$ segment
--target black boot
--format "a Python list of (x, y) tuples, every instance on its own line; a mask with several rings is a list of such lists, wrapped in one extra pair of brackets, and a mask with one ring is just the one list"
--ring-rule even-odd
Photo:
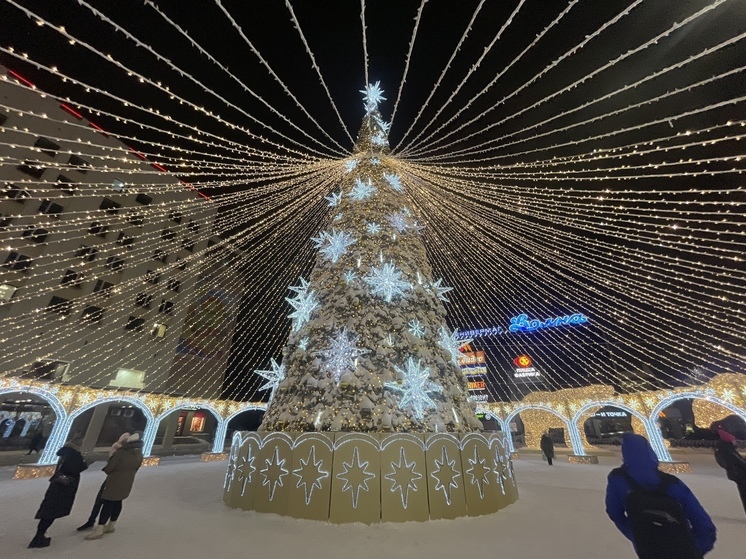
[(48, 547), (51, 542), (51, 537), (46, 537), (42, 534), (37, 533), (29, 544), (27, 548), (39, 548)]
[(82, 525), (77, 528), (77, 531), (86, 531), (91, 529), (94, 527), (95, 521), (89, 519), (86, 523)]

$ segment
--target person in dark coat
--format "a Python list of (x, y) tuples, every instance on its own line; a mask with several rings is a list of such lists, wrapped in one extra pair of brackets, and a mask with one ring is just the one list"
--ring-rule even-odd
[[(606, 494), (606, 512), (621, 533), (631, 541), (639, 557), (643, 557), (636, 549), (632, 525), (625, 508), (626, 498), (632, 489), (628, 476), (644, 489), (652, 490), (660, 486), (663, 481), (662, 475), (658, 469), (659, 461), (648, 441), (640, 435), (626, 432), (622, 438), (622, 453), (623, 465), (609, 473)], [(716, 529), (710, 517), (688, 487), (679, 479), (675, 477), (675, 482), (668, 486), (666, 493), (680, 503), (689, 522), (696, 546), (703, 555), (713, 549), (716, 538)]]
[(31, 455), (33, 451), (38, 454), (42, 447), (43, 434), (38, 430), (33, 436), (29, 442), (29, 450), (27, 455)]
[(554, 447), (553, 442), (548, 432), (547, 432), (542, 435), (540, 442), (540, 447), (549, 465), (551, 466), (553, 462), (554, 454)]
[(49, 481), (49, 485), (42, 502), (35, 516), (39, 521), (37, 532), (28, 547), (32, 548), (45, 547), (49, 546), (52, 539), (44, 535), (55, 519), (69, 515), (71, 511), (79, 485), (80, 475), (88, 466), (80, 451), (83, 439), (75, 439), (57, 451), (59, 459), (56, 469)]
[(738, 452), (734, 444), (736, 440), (733, 435), (723, 430), (718, 430), (718, 434), (721, 439), (716, 443), (715, 454), (716, 462), (725, 470), (728, 479), (735, 482), (745, 511), (746, 511), (746, 460)]
[(86, 540), (94, 540), (102, 538), (104, 533), (114, 533), (116, 523), (122, 511), (122, 501), (130, 495), (136, 474), (143, 462), (143, 456), (142, 452), (143, 444), (139, 432), (135, 432), (110, 458), (103, 470), (107, 475), (102, 494), (103, 503), (98, 523), (93, 532), (85, 537)]

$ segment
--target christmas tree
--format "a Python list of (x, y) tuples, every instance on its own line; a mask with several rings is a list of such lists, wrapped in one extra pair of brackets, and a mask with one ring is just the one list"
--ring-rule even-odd
[(482, 429), (458, 364), (459, 346), (467, 342), (446, 326), (446, 293), (451, 289), (433, 277), (422, 237), (422, 226), (407, 204), (406, 185), (396, 171), (398, 163), (388, 150), (388, 123), (384, 121), (377, 107), (384, 99), (378, 83), (362, 90), (366, 112), (353, 155), (346, 161), (340, 185), (326, 198), (333, 214), (331, 226), (312, 240), (319, 251), (309, 281), (302, 277), (287, 300), (293, 308), (291, 332), (279, 366), (273, 359), (272, 370), (256, 371), (268, 381), (261, 387), (273, 391), (260, 431), (450, 432), (463, 433)]

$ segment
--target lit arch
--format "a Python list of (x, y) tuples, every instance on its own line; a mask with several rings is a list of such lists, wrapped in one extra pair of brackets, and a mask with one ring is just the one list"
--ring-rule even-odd
[(503, 433), (508, 433), (507, 424), (500, 416), (493, 412), (489, 410), (483, 410), (477, 409), (476, 413), (483, 413), (485, 418), (489, 419), (490, 418), (496, 420), (500, 426)]
[[(224, 441), (220, 441), (218, 437), (218, 433), (223, 420), (222, 416), (216, 408), (208, 404), (202, 405), (197, 405), (184, 403), (171, 408), (160, 414), (154, 421), (151, 429), (150, 425), (144, 436), (145, 443), (144, 446), (144, 454), (147, 449), (147, 455), (151, 454), (158, 428), (162, 420), (172, 413), (180, 410), (197, 408), (207, 410), (214, 416), (217, 421), (217, 426), (213, 444), (212, 453), (223, 452)], [(222, 435), (224, 440), (225, 434)]]
[[(525, 404), (514, 410), (506, 417), (504, 424), (509, 425), (512, 420), (523, 411), (532, 410), (539, 410), (546, 411), (554, 415), (563, 421), (566, 427), (574, 455), (582, 456), (586, 454), (579, 431), (574, 423), (560, 413), (555, 409), (542, 404)], [(509, 436), (508, 441), (511, 452), (515, 452), (515, 448), (512, 436)]]
[(12, 387), (0, 388), (0, 395), (15, 393), (27, 393), (36, 395), (49, 403), (55, 413), (55, 421), (52, 430), (44, 448), (39, 457), (38, 464), (51, 464), (56, 463), (56, 451), (64, 444), (67, 432), (65, 428), (67, 419), (67, 413), (64, 406), (54, 393), (39, 387), (30, 385), (21, 385)]
[(243, 412), (252, 411), (266, 411), (268, 405), (251, 404), (236, 411), (224, 419), (220, 420), (216, 433), (213, 448), (213, 452), (222, 452), (223, 450), (224, 444), (229, 422), (235, 417)]
[(686, 392), (674, 393), (660, 400), (651, 413), (650, 417), (650, 421), (657, 422), (661, 412), (675, 402), (680, 400), (691, 399), (695, 399), (702, 400), (718, 404), (728, 410), (742, 418), (746, 423), (746, 410), (743, 409), (706, 391), (688, 391)]
[(615, 407), (625, 411), (642, 421), (648, 436), (648, 439), (659, 460), (670, 462), (672, 459), (665, 445), (661, 432), (656, 423), (645, 416), (645, 415), (625, 404), (611, 401), (595, 401), (587, 404), (580, 408), (575, 414), (572, 420), (573, 424), (577, 427), (583, 415), (588, 411), (594, 408), (603, 407)]

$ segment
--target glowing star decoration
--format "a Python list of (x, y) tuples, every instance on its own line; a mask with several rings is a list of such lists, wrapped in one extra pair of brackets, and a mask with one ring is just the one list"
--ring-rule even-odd
[[(349, 246), (356, 243), (356, 239), (351, 234), (344, 231), (338, 231), (332, 228), (332, 233), (324, 233), (325, 237), (319, 247), (319, 252), (327, 259), (334, 263), (338, 261), (340, 257), (346, 253)], [(317, 242), (316, 238), (313, 242)]]
[(346, 327), (338, 331), (335, 336), (329, 338), (329, 348), (316, 352), (316, 354), (324, 358), (323, 368), (328, 371), (336, 383), (339, 383), (341, 375), (345, 371), (351, 371), (355, 369), (357, 358), (370, 352), (370, 350), (358, 348), (356, 345), (360, 337), (347, 331)]
[(255, 458), (251, 453), (251, 447), (249, 447), (248, 456), (242, 456), (237, 467), (238, 477), (237, 481), (241, 484), (241, 491), (240, 495), (244, 496), (247, 484), (251, 482), (252, 474), (256, 469), (253, 465)]
[(300, 277), (301, 286), (291, 286), (288, 288), (296, 293), (296, 297), (292, 298), (286, 298), (286, 301), (296, 310), (287, 316), (293, 320), (293, 331), (297, 332), (309, 319), (314, 310), (319, 307), (319, 303), (314, 291), (309, 289), (310, 283)]
[(275, 447), (272, 457), (269, 459), (265, 459), (265, 467), (260, 472), (264, 478), (261, 486), (268, 486), (268, 497), (271, 502), (273, 499), (277, 486), (283, 487), (283, 483), (282, 478), (290, 472), (284, 467), (286, 459), (279, 460), (279, 449)]
[(298, 343), (298, 346), (301, 350), (306, 351), (309, 340), (309, 337), (305, 336), (307, 337), (303, 337)]
[(350, 159), (352, 160), (347, 160), (345, 163), (345, 173), (347, 174), (351, 172), (357, 167), (358, 161), (357, 159)]
[(368, 481), (377, 475), (367, 470), (369, 463), (368, 461), (360, 463), (359, 451), (356, 446), (353, 451), (352, 461), (349, 463), (343, 462), (344, 471), (335, 476), (345, 482), (342, 488), (342, 492), (350, 491), (352, 496), (352, 504), (354, 509), (358, 508), (359, 494), (361, 490), (369, 492)]
[(373, 117), (375, 121), (381, 129), (383, 133), (388, 134), (389, 131), (391, 126), (391, 123), (385, 121), (377, 115)]
[(378, 223), (372, 222), (370, 222), (366, 224), (366, 231), (370, 234), (374, 235), (379, 233), (381, 231), (381, 227)]
[(388, 183), (390, 187), (394, 190), (398, 192), (403, 192), (403, 186), (401, 182), (400, 176), (397, 174), (385, 172), (383, 175), (383, 177)]
[(329, 472), (322, 469), (323, 464), (322, 460), (316, 460), (315, 453), (315, 446), (312, 446), (307, 459), (300, 459), (300, 467), (292, 472), (299, 478), (297, 483), (296, 488), (304, 487), (305, 504), (309, 506), (312, 495), (314, 489), (322, 490), (322, 480), (329, 477)]
[(328, 196), (325, 196), (325, 198), (328, 202), (328, 207), (337, 207), (341, 202), (343, 195), (341, 191), (336, 193), (332, 193)]
[(409, 356), (405, 371), (395, 366), (395, 370), (403, 375), (401, 385), (397, 382), (388, 382), (383, 385), (390, 390), (402, 394), (399, 404), (401, 408), (409, 408), (417, 421), (422, 422), (426, 410), (435, 408), (436, 404), (429, 394), (442, 392), (442, 388), (429, 380), (430, 372), (429, 367), (423, 367), (420, 361)]
[(356, 178), (354, 187), (349, 191), (348, 197), (356, 201), (362, 201), (372, 196), (376, 191), (376, 189), (369, 178), (367, 182), (362, 181), (360, 178)]
[(359, 91), (364, 94), (364, 106), (368, 115), (377, 109), (380, 102), (387, 99), (383, 96), (383, 91), (380, 87), (380, 81), (373, 84), (368, 84), (364, 90)]
[(440, 337), (438, 345), (450, 354), (452, 362), (458, 366), (458, 357), (460, 354), (459, 349), (473, 340), (471, 339), (459, 339), (458, 329), (455, 329), (450, 335), (446, 327), (440, 327)]
[(411, 284), (402, 279), (402, 272), (396, 269), (394, 263), (384, 263), (379, 267), (371, 267), (369, 276), (365, 276), (364, 280), (369, 286), (373, 295), (380, 296), (387, 302), (391, 302), (394, 297), (404, 296), (406, 291), (412, 288)]
[(485, 465), (486, 459), (479, 457), (476, 445), (474, 448), (474, 458), (469, 458), (468, 461), (471, 467), (465, 471), (471, 476), (471, 484), (477, 486), (481, 500), (484, 498), (484, 486), (490, 484), (486, 474), (491, 473), (491, 469)]
[(425, 334), (426, 330), (424, 326), (416, 319), (411, 319), (408, 324), (408, 331), (414, 336), (418, 338), (422, 338)]
[(357, 273), (353, 270), (349, 270), (345, 272), (344, 277), (346, 284), (348, 285), (358, 279)]
[(440, 461), (436, 460), (434, 461), (436, 469), (430, 475), (436, 481), (435, 492), (442, 490), (446, 500), (447, 505), (451, 505), (451, 490), (459, 488), (456, 479), (461, 475), (458, 470), (454, 468), (456, 461), (449, 458), (447, 452), (445, 444), (442, 448), (442, 456)]
[(265, 390), (269, 389), (271, 391), (269, 401), (271, 402), (274, 396), (274, 394), (279, 385), (285, 378), (285, 368), (284, 364), (278, 365), (274, 358), (271, 358), (271, 364), (272, 370), (255, 370), (254, 372), (268, 381), (265, 384), (258, 388), (258, 390)]
[(420, 473), (415, 471), (415, 462), (409, 463), (407, 462), (404, 448), (401, 446), (398, 464), (393, 461), (390, 463), (392, 471), (383, 477), (392, 482), (391, 492), (393, 493), (399, 490), (403, 508), (407, 509), (409, 492), (411, 490), (416, 492), (418, 489), (415, 482), (423, 477)]
[(235, 478), (235, 474), (237, 466), (237, 460), (238, 446), (236, 445), (232, 445), (228, 466), (226, 472), (224, 483), (224, 488), (226, 491), (230, 491)]
[(441, 286), (442, 278), (431, 284), (431, 288), (435, 291), (437, 295), (440, 300), (446, 302), (450, 302), (445, 296), (444, 294), (454, 289), (450, 287)]
[(492, 472), (495, 474), (497, 483), (499, 486), (503, 495), (507, 494), (506, 493), (505, 483), (508, 479), (508, 473), (509, 469), (505, 462), (503, 454), (499, 448), (495, 446), (495, 468)]
[(389, 222), (389, 224), (401, 234), (409, 228), (409, 223), (406, 217), (401, 213), (397, 212), (386, 217)]

